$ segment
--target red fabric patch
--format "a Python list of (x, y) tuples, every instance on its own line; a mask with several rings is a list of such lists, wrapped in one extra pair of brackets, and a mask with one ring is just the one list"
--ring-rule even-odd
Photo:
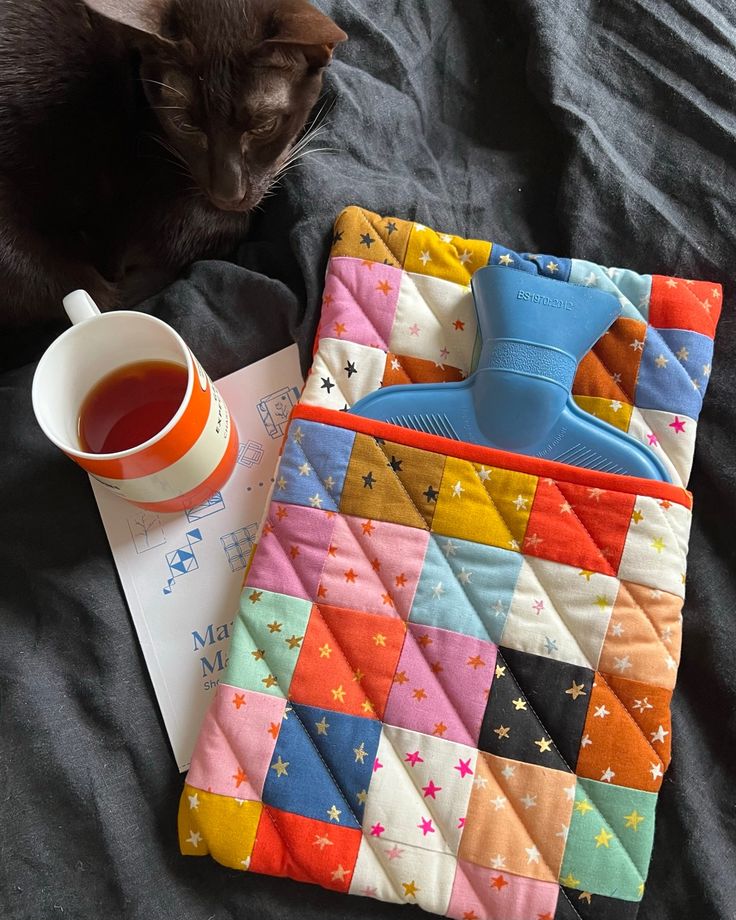
[(682, 279), (653, 275), (649, 311), (649, 323), (656, 328), (665, 329), (669, 328), (690, 330), (707, 336), (713, 340), (722, 305), (722, 290), (721, 285), (703, 281), (687, 281)]
[(522, 548), (524, 553), (610, 575), (617, 574), (635, 502), (635, 496), (594, 488), (590, 488), (545, 478), (539, 480)]
[(250, 864), (248, 868), (253, 872), (282, 877), (315, 884), (346, 893), (349, 889), (363, 833), (359, 829), (341, 827), (265, 806), (260, 820)]
[(382, 717), (405, 637), (406, 625), (402, 619), (323, 605), (313, 605), (306, 634), (290, 686), (289, 697), (295, 702), (368, 718)]

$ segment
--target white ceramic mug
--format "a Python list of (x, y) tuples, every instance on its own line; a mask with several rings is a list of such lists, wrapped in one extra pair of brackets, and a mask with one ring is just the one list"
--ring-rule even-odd
[[(41, 358), (33, 380), (32, 401), (37, 421), (48, 438), (106, 488), (140, 507), (157, 512), (175, 512), (199, 504), (226, 483), (237, 460), (238, 436), (225, 402), (181, 337), (163, 321), (142, 313), (127, 311), (101, 313), (87, 292), (77, 290), (64, 298), (64, 306), (73, 326), (54, 341)], [(186, 368), (188, 377), (185, 395), (175, 415), (161, 431), (141, 444), (116, 453), (98, 454), (82, 451), (78, 433), (80, 410), (86, 397), (101, 379), (119, 368), (137, 361), (170, 361)]]

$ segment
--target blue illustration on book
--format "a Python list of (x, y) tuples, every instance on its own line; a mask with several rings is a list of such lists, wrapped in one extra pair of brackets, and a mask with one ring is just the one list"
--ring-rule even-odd
[(250, 469), (260, 463), (264, 455), (264, 449), (263, 445), (256, 441), (250, 440), (246, 443), (240, 442), (237, 459), (237, 463)]
[(297, 402), (299, 398), (299, 391), (297, 387), (286, 386), (264, 397), (258, 402), (256, 407), (269, 437), (277, 439), (282, 437), (292, 408)]
[(198, 569), (199, 565), (194, 550), (194, 546), (202, 541), (203, 537), (199, 529), (195, 529), (185, 533), (187, 544), (166, 554), (166, 561), (168, 565), (170, 576), (162, 590), (164, 595), (168, 595), (172, 593), (175, 579)]
[(220, 541), (230, 567), (233, 572), (246, 568), (250, 554), (255, 544), (258, 527), (258, 523), (251, 523), (245, 527), (221, 536)]
[(217, 491), (210, 496), (207, 500), (185, 511), (187, 519), (190, 523), (195, 523), (226, 508), (221, 492)]
[(167, 543), (159, 515), (141, 510), (137, 514), (127, 519), (128, 526), (136, 553), (141, 554), (151, 549)]

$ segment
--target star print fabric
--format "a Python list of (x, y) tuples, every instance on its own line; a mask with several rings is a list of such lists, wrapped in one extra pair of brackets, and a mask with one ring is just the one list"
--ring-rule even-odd
[(518, 253), (498, 243), (468, 239), (351, 206), (337, 218), (327, 273), (314, 364), (303, 395), (303, 402), (343, 410), (383, 384), (460, 380), (473, 370), (479, 354), (476, 317), (469, 285), (473, 272), (489, 263), (612, 292), (622, 305), (622, 315), (581, 362), (572, 394), (581, 408), (636, 438), (658, 454), (674, 482), (686, 486), (691, 467), (698, 418), (711, 371), (714, 335), (721, 309), (722, 287), (708, 282), (643, 274), (581, 260), (534, 253)]
[[(184, 855), (208, 855), (229, 868), (292, 878), (355, 895), (417, 905), (430, 912), (464, 920), (633, 920), (644, 889), (654, 833), (656, 801), (671, 751), (670, 701), (678, 669), (691, 497), (680, 483), (689, 469), (696, 421), (707, 375), (692, 376), (691, 359), (709, 366), (717, 307), (713, 286), (648, 276), (547, 255), (528, 255), (351, 208), (337, 222), (313, 371), (291, 420), (268, 507), (234, 621), (227, 669), (200, 732), (179, 810), (179, 844)], [(476, 325), (467, 301), (469, 274), (487, 261), (615, 291), (625, 314), (582, 364), (575, 391), (582, 407), (653, 438), (679, 478), (674, 485), (606, 474), (454, 442), (335, 411), (384, 383), (458, 378), (472, 370)]]

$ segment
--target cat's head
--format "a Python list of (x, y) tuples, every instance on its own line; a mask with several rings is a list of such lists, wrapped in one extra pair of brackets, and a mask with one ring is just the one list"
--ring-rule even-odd
[(84, 0), (90, 8), (122, 26), (140, 50), (143, 88), (168, 143), (184, 159), (195, 181), (213, 204), (222, 209), (245, 211), (255, 206), (264, 194), (319, 96), (323, 69), (331, 59), (333, 47), (348, 37), (334, 22), (304, 0)]

